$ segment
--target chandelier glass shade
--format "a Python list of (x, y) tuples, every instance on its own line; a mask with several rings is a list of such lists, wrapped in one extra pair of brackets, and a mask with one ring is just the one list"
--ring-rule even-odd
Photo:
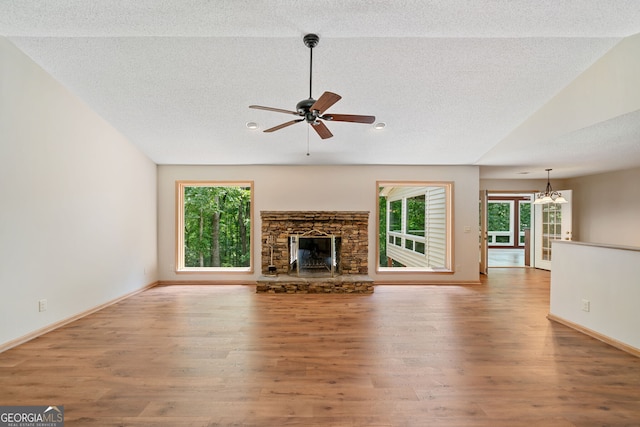
[(536, 193), (535, 200), (532, 204), (547, 204), (552, 203), (559, 204), (568, 203), (568, 201), (563, 197), (561, 193), (553, 190), (550, 183), (549, 176), (549, 172), (553, 169), (546, 169), (548, 177), (546, 188), (544, 192)]

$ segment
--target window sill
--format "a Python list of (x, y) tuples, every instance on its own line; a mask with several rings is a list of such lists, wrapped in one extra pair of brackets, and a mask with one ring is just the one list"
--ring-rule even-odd
[(451, 274), (455, 271), (448, 269), (437, 269), (421, 267), (378, 267), (377, 272), (382, 274), (389, 273), (417, 273), (440, 274)]
[(253, 267), (187, 267), (185, 268), (178, 269), (174, 272), (177, 274), (202, 273), (249, 273), (249, 274), (253, 273)]

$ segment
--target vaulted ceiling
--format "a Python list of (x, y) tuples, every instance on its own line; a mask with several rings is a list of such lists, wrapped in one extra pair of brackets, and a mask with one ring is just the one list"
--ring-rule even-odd
[[(482, 1), (454, 0), (317, 0), (311, 3), (292, 0), (255, 1), (251, 0), (91, 0), (17, 0), (0, 2), (0, 33), (104, 118), (158, 164), (273, 164), (480, 165), (482, 178), (544, 178), (546, 166), (554, 168), (554, 177), (561, 178), (640, 166), (640, 84), (619, 75), (640, 71), (640, 7), (638, 0), (486, 0)], [(335, 137), (323, 140), (303, 122), (269, 134), (261, 131), (295, 118), (281, 113), (249, 109), (251, 103), (290, 110), (309, 95), (309, 51), (301, 39), (305, 33), (317, 33), (321, 40), (313, 52), (313, 95), (316, 99), (326, 90), (343, 96), (328, 112), (373, 115), (387, 127), (377, 131), (372, 125), (334, 122), (326, 124)], [(247, 129), (246, 122), (257, 122), (258, 130)]]

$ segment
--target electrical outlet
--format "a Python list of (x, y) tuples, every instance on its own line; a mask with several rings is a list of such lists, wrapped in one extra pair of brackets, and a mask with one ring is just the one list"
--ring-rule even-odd
[(46, 299), (42, 299), (38, 301), (39, 312), (43, 312), (47, 310), (47, 301)]
[(586, 299), (582, 299), (582, 310), (586, 312), (589, 312), (590, 310), (590, 301)]

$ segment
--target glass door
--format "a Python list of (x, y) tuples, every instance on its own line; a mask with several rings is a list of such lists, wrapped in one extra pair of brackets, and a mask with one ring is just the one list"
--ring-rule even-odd
[(571, 190), (562, 190), (560, 192), (569, 203), (557, 204), (552, 203), (539, 205), (534, 205), (535, 209), (535, 219), (536, 223), (535, 232), (535, 267), (551, 271), (553, 252), (553, 240), (572, 240), (572, 227)]

